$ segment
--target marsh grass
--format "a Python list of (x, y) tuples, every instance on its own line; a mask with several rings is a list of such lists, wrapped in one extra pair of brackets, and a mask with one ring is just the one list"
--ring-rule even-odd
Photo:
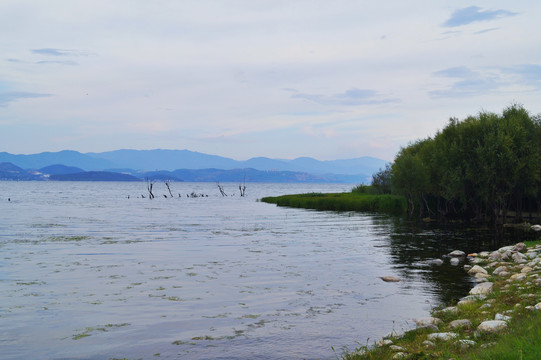
[(273, 203), (279, 206), (284, 206), (298, 208), (333, 211), (344, 211), (377, 212), (398, 215), (405, 214), (407, 205), (405, 200), (402, 196), (390, 195), (373, 195), (365, 193), (354, 192), (348, 193), (312, 193), (292, 195), (287, 195), (275, 197), (265, 197), (261, 199), (262, 202)]

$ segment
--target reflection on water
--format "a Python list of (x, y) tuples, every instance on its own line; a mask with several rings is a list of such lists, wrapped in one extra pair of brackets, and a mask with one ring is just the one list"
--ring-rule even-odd
[[(408, 223), (403, 220), (380, 215), (322, 212), (277, 207), (256, 201), (260, 197), (288, 193), (349, 191), (350, 185), (247, 184), (247, 198), (236, 196), (222, 197), (214, 184), (172, 183), (173, 194), (182, 194), (182, 198), (164, 199), (158, 183), (155, 200), (141, 199), (146, 184), (104, 183), (66, 183), (0, 182), (0, 343), (3, 359), (45, 358), (64, 359), (142, 358), (147, 359), (205, 358), (242, 359), (336, 358), (331, 348), (353, 347), (375, 340), (391, 331), (410, 328), (413, 317), (425, 316), (431, 307), (464, 296), (472, 285), (461, 267), (431, 266), (428, 262), (457, 248), (467, 251), (494, 248), (489, 230), (484, 233)], [(378, 277), (386, 275), (400, 276), (403, 282), (386, 284)], [(238, 184), (222, 184), (230, 196), (238, 190)], [(187, 198), (190, 192), (203, 193), (209, 197)]]

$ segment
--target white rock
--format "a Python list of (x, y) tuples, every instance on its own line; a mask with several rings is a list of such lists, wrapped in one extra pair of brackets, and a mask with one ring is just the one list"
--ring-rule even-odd
[(533, 308), (536, 310), (541, 310), (541, 302), (539, 303), (537, 303)]
[(389, 348), (394, 351), (403, 351), (405, 350), (402, 346), (394, 345), (390, 345)]
[(530, 228), (535, 231), (541, 231), (541, 225), (532, 225)]
[(421, 318), (415, 319), (413, 320), (418, 327), (422, 327), (430, 325), (437, 325), (442, 322), (442, 320), (438, 318), (434, 317), (423, 317), (425, 318)]
[(526, 262), (526, 256), (521, 253), (517, 252), (513, 254), (512, 255), (511, 257), (516, 263), (521, 264), (525, 262)]
[(453, 339), (457, 337), (457, 334), (455, 333), (449, 332), (446, 332), (442, 333), (433, 333), (428, 335), (427, 338), (429, 340), (443, 340), (445, 341)]
[(392, 358), (393, 359), (402, 359), (406, 357), (407, 355), (403, 352), (399, 352), (395, 354)]
[(481, 323), (478, 327), (478, 331), (483, 332), (494, 333), (499, 332), (507, 328), (507, 324), (505, 321), (499, 320), (492, 320), (488, 321), (485, 321)]
[(389, 339), (382, 339), (377, 342), (376, 341), (376, 346), (381, 347), (391, 345), (393, 344), (393, 341)]
[(435, 347), (435, 343), (431, 342), (433, 341), (426, 340), (422, 342), (422, 345), (427, 348), (430, 348)]
[(449, 306), (451, 307), (447, 307), (441, 310), (440, 312), (455, 314), (458, 312), (458, 308), (455, 306)]
[(472, 324), (470, 320), (466, 319), (457, 319), (459, 320), (455, 320), (448, 324), (451, 329), (461, 328), (465, 328), (467, 329), (472, 327)]
[(472, 347), (476, 345), (476, 342), (472, 340), (463, 339), (456, 341), (456, 345), (460, 346), (462, 349), (466, 349)]
[(450, 265), (454, 266), (458, 266), (460, 262), (459, 258), (458, 257), (454, 257), (450, 259)]
[(517, 281), (521, 281), (525, 279), (526, 279), (526, 275), (521, 273), (519, 273), (512, 275), (510, 278), (510, 280)]
[(508, 321), (512, 319), (511, 318), (510, 316), (497, 313), (494, 320)]
[(483, 274), (488, 275), (487, 269), (486, 271), (483, 267), (476, 265), (474, 265), (468, 272), (468, 274), (473, 276), (478, 273), (479, 273)]
[(455, 257), (465, 257), (466, 255), (467, 254), (463, 251), (459, 250), (456, 250), (452, 251), (452, 252), (448, 254), (448, 256)]
[(517, 243), (517, 244), (513, 246), (512, 251), (525, 252), (527, 251), (527, 248), (525, 244), (521, 242), (522, 243)]
[(433, 265), (439, 266), (443, 264), (444, 263), (442, 259), (434, 259), (429, 262)]
[(475, 286), (474, 288), (470, 290), (469, 294), (474, 295), (482, 295), (490, 293), (492, 291), (493, 283), (491, 282), (485, 282)]
[(506, 271), (507, 271), (507, 267), (505, 266), (501, 266), (497, 267), (493, 272), (493, 275), (499, 275), (501, 272)]
[(526, 267), (522, 268), (521, 273), (525, 273), (525, 274), (530, 272), (533, 271), (533, 268), (529, 267), (530, 266), (524, 266)]
[(479, 257), (485, 258), (489, 256), (490, 254), (490, 252), (486, 251), (482, 251), (484, 252), (480, 252), (479, 255), (478, 253)]
[(498, 249), (498, 250), (500, 253), (504, 253), (508, 251), (511, 251), (512, 250), (514, 246), (510, 245), (512, 246), (505, 246)]

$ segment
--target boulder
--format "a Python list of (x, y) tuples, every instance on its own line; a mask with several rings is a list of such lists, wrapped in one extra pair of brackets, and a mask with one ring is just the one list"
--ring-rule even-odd
[(429, 340), (441, 340), (446, 341), (451, 340), (457, 337), (457, 335), (456, 333), (448, 332), (445, 332), (441, 333), (433, 333), (428, 335), (427, 338)]
[(527, 251), (527, 247), (524, 243), (520, 242), (522, 243), (518, 243), (513, 247), (512, 251), (515, 251), (523, 253)]
[(526, 262), (526, 256), (521, 253), (517, 252), (514, 252), (511, 257), (516, 263), (521, 264), (525, 262)]
[(478, 331), (488, 333), (495, 333), (500, 332), (506, 329), (508, 325), (507, 325), (506, 321), (500, 320), (491, 320), (489, 321), (485, 321), (480, 324), (477, 329)]
[(484, 282), (482, 283), (477, 285), (472, 289), (470, 290), (469, 294), (474, 295), (483, 295), (487, 294), (491, 292), (493, 287), (493, 283), (491, 282)]
[(510, 280), (517, 281), (521, 281), (525, 279), (526, 279), (526, 275), (522, 273), (518, 273), (513, 275), (510, 277)]
[(479, 273), (483, 274), (488, 275), (488, 274), (487, 270), (486, 270), (480, 266), (476, 265), (474, 265), (468, 272), (468, 274), (473, 276), (478, 273)]
[(459, 258), (458, 257), (454, 257), (450, 259), (450, 265), (454, 266), (458, 266), (460, 262)]
[(466, 319), (457, 319), (459, 320), (455, 320), (450, 323), (449, 322), (449, 327), (452, 329), (462, 328), (469, 329), (472, 327), (472, 324), (470, 320)]
[(437, 325), (442, 322), (442, 320), (438, 318), (432, 317), (423, 317), (425, 318), (421, 318), (415, 319), (413, 320), (417, 326), (418, 327), (424, 327), (430, 325)]
[(498, 275), (502, 272), (507, 271), (507, 267), (505, 266), (500, 266), (498, 267), (493, 271), (493, 275)]
[(448, 256), (453, 257), (465, 257), (466, 255), (467, 254), (463, 251), (459, 250), (456, 250), (452, 251), (452, 252), (448, 254)]

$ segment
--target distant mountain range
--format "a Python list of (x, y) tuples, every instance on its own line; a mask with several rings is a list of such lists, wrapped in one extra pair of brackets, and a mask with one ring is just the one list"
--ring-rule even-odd
[[(343, 182), (352, 183), (365, 182), (372, 174), (385, 166), (386, 161), (370, 157), (328, 161), (322, 161), (306, 157), (289, 160), (258, 157), (243, 161), (185, 150), (121, 150), (98, 153), (83, 153), (68, 150), (27, 155), (18, 155), (0, 151), (0, 163), (4, 164), (0, 169), (0, 179), (29, 180), (49, 179), (54, 180), (101, 180), (128, 181), (127, 177), (109, 175), (111, 174), (130, 175), (136, 179), (152, 178), (179, 181), (212, 181), (309, 182)], [(73, 175), (87, 173), (86, 175)]]

